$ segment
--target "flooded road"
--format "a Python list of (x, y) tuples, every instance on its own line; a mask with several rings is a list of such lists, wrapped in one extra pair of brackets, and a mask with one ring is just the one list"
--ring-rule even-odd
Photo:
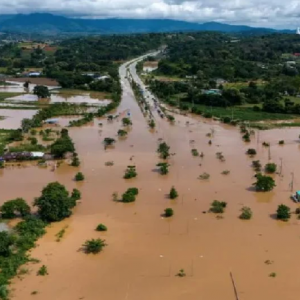
[[(13, 299), (32, 300), (32, 292), (37, 291), (33, 298), (40, 300), (72, 300), (76, 299), (95, 300), (102, 299), (147, 300), (168, 299), (185, 300), (228, 300), (235, 299), (230, 273), (234, 276), (240, 300), (257, 300), (276, 299), (296, 300), (300, 291), (298, 267), (295, 261), (300, 250), (299, 222), (294, 214), (288, 223), (277, 222), (274, 217), (278, 204), (284, 203), (294, 210), (297, 206), (290, 199), (291, 172), (294, 172), (294, 188), (300, 187), (300, 171), (297, 165), (300, 150), (298, 137), (300, 132), (298, 128), (264, 131), (256, 134), (250, 143), (244, 143), (237, 128), (224, 125), (198, 117), (176, 115), (176, 120), (174, 125), (156, 116), (157, 129), (150, 131), (135, 99), (126, 76), (127, 63), (120, 67), (123, 94), (122, 101), (117, 112), (121, 113), (130, 110), (133, 123), (127, 138), (118, 138), (116, 133), (122, 126), (120, 121), (107, 122), (104, 118), (82, 128), (70, 128), (69, 132), (73, 139), (82, 164), (78, 169), (64, 164), (53, 173), (48, 169), (40, 169), (31, 165), (0, 170), (0, 203), (21, 196), (31, 203), (47, 183), (58, 180), (69, 189), (78, 188), (82, 191), (82, 203), (77, 206), (72, 217), (63, 222), (52, 224), (43, 238), (38, 241), (38, 246), (31, 251), (31, 255), (41, 260), (40, 264), (28, 266), (30, 273), (13, 280)], [(258, 153), (255, 158), (261, 160), (263, 165), (270, 160), (280, 165), (282, 159), (281, 175), (274, 175), (277, 185), (273, 192), (265, 193), (255, 193), (251, 186), (255, 179), (251, 165), (252, 159), (245, 154), (248, 148), (256, 148)], [(171, 146), (170, 173), (163, 177), (157, 172), (156, 165), (160, 160), (156, 152), (158, 141), (161, 137)], [(109, 244), (99, 255), (87, 255), (80, 252), (81, 245), (89, 238), (103, 238)], [(135, 203), (125, 204), (112, 201), (112, 194), (117, 191), (120, 197), (128, 187), (139, 187), (139, 194)], [(221, 220), (211, 213), (205, 213), (213, 200), (227, 201), (227, 208)], [(239, 219), (240, 208), (245, 205), (251, 207), (254, 218), (246, 222)], [(127, 180), (123, 179), (124, 172), (128, 164), (136, 166), (138, 178)], [(105, 150), (102, 142), (105, 137), (113, 137), (118, 140), (113, 148)], [(166, 207), (174, 208), (174, 217), (165, 220), (161, 215)], [(87, 177), (83, 183), (77, 183), (72, 180), (79, 169)], [(176, 200), (170, 200), (167, 196), (173, 184), (180, 195)], [(49, 275), (44, 277), (35, 275), (42, 263), (47, 266)], [(68, 226), (61, 242), (56, 242), (56, 235), (64, 226)], [(109, 228), (106, 233), (96, 232), (95, 228), (101, 222)], [(193, 157), (190, 151), (195, 148), (204, 153), (204, 158)], [(211, 174), (208, 180), (197, 179), (204, 172)], [(187, 276), (182, 278), (174, 276), (183, 268)], [(221, 151), (226, 158), (222, 163), (215, 155)], [(260, 145), (264, 141), (271, 143), (270, 151)], [(106, 161), (114, 161), (113, 167), (104, 166)], [(285, 139), (285, 146), (277, 145), (280, 139)], [(228, 175), (220, 174), (225, 170), (231, 171)], [(276, 273), (276, 278), (268, 277), (272, 272)], [(134, 66), (129, 68), (134, 77)], [(102, 122), (103, 126), (99, 127), (97, 122)], [(208, 138), (207, 133), (214, 133)]]

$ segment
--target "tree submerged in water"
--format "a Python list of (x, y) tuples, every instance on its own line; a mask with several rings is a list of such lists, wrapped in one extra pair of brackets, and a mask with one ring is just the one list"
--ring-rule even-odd
[(126, 172), (125, 170), (125, 174), (123, 178), (126, 179), (128, 179), (133, 178), (137, 176), (136, 167), (134, 166), (128, 166)]
[(170, 155), (169, 150), (170, 150), (170, 146), (168, 146), (165, 142), (161, 142), (158, 147), (157, 152), (161, 155), (159, 156), (163, 159), (167, 159)]
[(51, 96), (51, 95), (47, 86), (39, 85), (38, 85), (34, 87), (33, 93), (39, 97), (37, 98), (50, 98)]
[(263, 175), (260, 173), (259, 173), (255, 175), (257, 180), (253, 185), (254, 185), (257, 191), (271, 191), (276, 185), (274, 180), (272, 177)]
[(169, 173), (169, 169), (168, 169), (170, 165), (168, 163), (164, 162), (161, 162), (156, 165), (157, 166), (159, 167), (159, 169), (161, 175), (165, 175)]

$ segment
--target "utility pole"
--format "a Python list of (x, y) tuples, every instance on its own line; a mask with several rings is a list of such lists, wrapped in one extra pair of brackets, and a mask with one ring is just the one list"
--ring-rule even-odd
[(268, 151), (268, 159), (271, 160), (271, 147), (269, 144)]
[(280, 172), (279, 174), (281, 177), (282, 173), (282, 164), (283, 160), (284, 159), (280, 158)]
[(233, 287), (236, 300), (240, 300), (239, 299), (236, 286), (233, 276), (232, 272), (230, 272), (230, 275)]
[(291, 192), (293, 192), (294, 180), (294, 172), (291, 173), (292, 177), (292, 180), (290, 185), (291, 187)]

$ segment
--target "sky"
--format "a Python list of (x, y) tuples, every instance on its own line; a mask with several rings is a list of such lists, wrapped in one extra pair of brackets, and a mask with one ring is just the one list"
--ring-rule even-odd
[(293, 29), (300, 26), (300, 0), (285, 1), (281, 0), (192, 0), (188, 1), (182, 0), (140, 0), (136, 1), (132, 0), (8, 0), (0, 0), (0, 14), (30, 13), (37, 12), (47, 12), (71, 17), (92, 18), (106, 18), (110, 17), (127, 18), (165, 18), (204, 23), (202, 22), (215, 21), (231, 24), (238, 24), (249, 25), (259, 27), (268, 27), (284, 29)]

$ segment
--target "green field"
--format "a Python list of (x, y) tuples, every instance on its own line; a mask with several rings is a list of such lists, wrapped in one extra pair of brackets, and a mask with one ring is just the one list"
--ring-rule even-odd
[(4, 92), (0, 92), (0, 101), (2, 101), (8, 98), (14, 97), (25, 94), (23, 93), (18, 93)]
[(12, 130), (0, 129), (0, 155), (2, 155), (6, 145), (8, 144), (8, 139), (9, 135), (15, 130)]

